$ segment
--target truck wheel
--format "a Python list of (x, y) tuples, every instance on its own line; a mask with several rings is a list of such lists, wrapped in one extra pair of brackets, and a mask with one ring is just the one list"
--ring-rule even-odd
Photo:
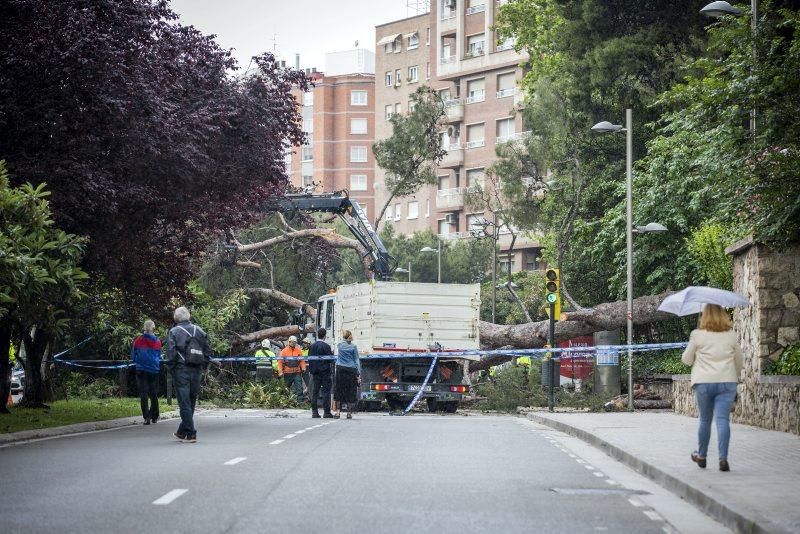
[(459, 401), (450, 401), (441, 403), (441, 410), (446, 413), (456, 413), (459, 405)]
[(403, 410), (407, 407), (407, 403), (401, 399), (394, 396), (387, 396), (386, 399), (390, 409), (396, 411)]
[(376, 412), (380, 410), (381, 405), (381, 401), (361, 401), (359, 404), (359, 411), (366, 412)]
[(438, 412), (439, 408), (439, 404), (435, 398), (428, 398), (427, 401), (428, 411), (432, 413)]

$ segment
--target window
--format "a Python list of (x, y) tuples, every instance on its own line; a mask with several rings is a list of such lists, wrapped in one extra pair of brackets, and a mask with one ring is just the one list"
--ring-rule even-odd
[(418, 66), (412, 66), (408, 67), (408, 81), (412, 83), (420, 81), (419, 80), (419, 70)]
[(407, 49), (410, 49), (409, 50), (418, 48), (419, 44), (419, 37), (418, 32), (413, 32), (407, 35), (408, 42)]
[(367, 91), (363, 90), (352, 90), (351, 93), (351, 105), (358, 106), (366, 106), (368, 103), (368, 96)]
[(482, 188), (484, 184), (484, 169), (480, 168), (481, 169), (471, 169), (467, 170), (466, 174), (467, 186), (469, 188), (476, 188), (474, 189)]
[(485, 11), (486, 6), (485, 5), (486, 0), (469, 0), (469, 6), (466, 11), (467, 15), (473, 14)]
[(513, 118), (508, 118), (504, 119), (500, 119), (496, 121), (497, 138), (495, 142), (500, 143), (505, 142), (511, 140), (514, 136), (515, 131), (514, 120)]
[(498, 258), (499, 262), (499, 273), (505, 273), (509, 272), (509, 262), (510, 264), (511, 273), (515, 271), (515, 258), (512, 256), (507, 256)]
[(388, 70), (385, 74), (385, 84), (388, 88), (388, 86), (392, 86), (393, 84), (392, 72)]
[(288, 173), (291, 168), (292, 160), (292, 152), (286, 152), (284, 155), (284, 163), (287, 171)]
[(397, 203), (396, 205), (395, 203), (394, 214), (394, 219), (395, 221), (399, 221), (401, 217), (401, 212), (402, 212), (401, 208), (401, 204)]
[(441, 235), (448, 235), (450, 232), (450, 225), (445, 218), (437, 221), (438, 225), (438, 234)]
[(539, 263), (537, 255), (540, 254), (538, 250), (534, 252), (524, 253), (525, 261), (525, 270), (530, 271), (539, 270), (541, 267)]
[(515, 80), (515, 74), (513, 72), (509, 73), (501, 74), (497, 76), (497, 92), (496, 97), (501, 98), (514, 95), (516, 91)]
[(426, 46), (430, 46), (430, 37), (431, 33), (430, 28), (429, 26), (426, 30)]
[(506, 39), (502, 41), (498, 40), (496, 47), (496, 51), (501, 51), (508, 50), (514, 48), (515, 42), (515, 37), (511, 36), (506, 38)]
[(442, 176), (438, 176), (438, 190), (446, 190), (450, 188), (450, 179), (449, 175), (444, 175)]
[(314, 183), (313, 182), (313, 176), (307, 174), (302, 176), (302, 186), (304, 189), (309, 188), (313, 188)]
[(427, 62), (426, 65), (426, 79), (430, 79), (430, 62)]
[(430, 199), (426, 199), (425, 210), (425, 216), (426, 218), (430, 217)]
[(398, 53), (402, 52), (402, 35), (399, 34), (395, 40), (394, 43), (394, 53)]
[(350, 150), (350, 162), (361, 163), (367, 163), (367, 146), (353, 146)]
[(450, 89), (444, 89), (439, 91), (439, 94), (442, 101), (446, 103), (447, 102), (452, 99), (451, 98), (451, 93)]
[(483, 122), (478, 124), (468, 125), (467, 128), (467, 141), (466, 148), (476, 148), (485, 146), (484, 130), (484, 126)]
[(367, 191), (367, 175), (358, 174), (356, 175), (350, 175), (350, 191)]
[(388, 54), (393, 52), (393, 42), (389, 42), (384, 45), (384, 51), (387, 55)]
[(396, 103), (395, 106), (395, 113), (397, 114), (401, 114), (402, 112), (401, 103)]
[(416, 102), (412, 100), (410, 100), (408, 104), (408, 109), (409, 113), (411, 113), (415, 110), (416, 106)]
[(350, 134), (368, 134), (367, 128), (368, 130), (367, 119), (365, 118), (352, 118), (350, 125)]
[(313, 105), (313, 92), (309, 91), (310, 92), (305, 92), (303, 93), (302, 102), (303, 106), (309, 106)]
[(455, 17), (456, 0), (441, 0), (442, 9), (441, 10), (441, 20), (446, 20)]
[(481, 102), (485, 100), (485, 80), (482, 78), (467, 81), (467, 94), (466, 103), (468, 104), (477, 102)]
[(395, 72), (395, 84), (396, 86), (400, 86), (401, 82), (401, 69), (397, 69)]
[(310, 145), (303, 145), (301, 151), (301, 161), (309, 161), (313, 160), (313, 147)]
[(389, 120), (393, 114), (394, 106), (391, 104), (389, 104), (385, 106), (385, 120)]
[(471, 36), (468, 37), (468, 46), (467, 53), (468, 57), (472, 57), (482, 55), (484, 50), (484, 35), (483, 33)]
[(484, 235), (484, 218), (482, 214), (472, 214), (467, 216), (467, 228), (469, 232), (476, 236), (480, 236)]
[(390, 205), (386, 207), (385, 214), (385, 220), (389, 221), (393, 219), (393, 207)]
[(313, 117), (303, 117), (302, 122), (302, 130), (307, 133), (313, 133)]
[(417, 219), (418, 217), (419, 208), (418, 201), (409, 201), (407, 207), (408, 212), (407, 219)]

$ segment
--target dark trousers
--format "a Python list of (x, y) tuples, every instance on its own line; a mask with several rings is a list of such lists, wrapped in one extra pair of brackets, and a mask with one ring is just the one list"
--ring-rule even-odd
[(331, 371), (312, 374), (312, 384), (311, 405), (312, 413), (318, 413), (318, 399), (321, 394), (324, 413), (327, 414), (331, 412), (331, 390), (332, 382)]
[(189, 435), (194, 435), (196, 432), (193, 421), (193, 416), (197, 399), (200, 391), (202, 374), (202, 368), (198, 366), (177, 366), (173, 372), (173, 383), (180, 412), (181, 422), (178, 429), (178, 433)]
[(145, 419), (156, 420), (159, 416), (158, 385), (159, 374), (136, 370), (137, 387), (139, 394), (142, 414)]
[(296, 398), (297, 402), (303, 402), (303, 390), (301, 373), (297, 372), (297, 373), (284, 374), (284, 381), (286, 386), (290, 392), (294, 391)]

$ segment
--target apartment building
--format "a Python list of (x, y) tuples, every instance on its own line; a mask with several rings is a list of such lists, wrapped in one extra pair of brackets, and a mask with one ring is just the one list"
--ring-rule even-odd
[[(420, 82), (411, 82), (406, 74), (415, 66), (425, 65), (425, 81), (439, 92), (446, 104), (447, 112), (446, 125), (441, 132), (443, 147), (448, 151), (437, 172), (438, 184), (421, 189), (416, 195), (393, 200), (384, 217), (384, 223), (390, 221), (400, 233), (409, 234), (422, 229), (430, 229), (445, 239), (471, 239), (474, 233), (482, 230), (481, 221), (494, 219), (492, 214), (465, 206), (464, 193), (470, 186), (492, 187), (484, 181), (485, 171), (495, 160), (495, 146), (500, 143), (519, 142), (525, 135), (520, 115), (515, 112), (522, 100), (516, 85), (523, 75), (519, 65), (526, 57), (514, 51), (512, 42), (501, 42), (492, 29), (501, 0), (431, 0), (430, 13), (393, 22), (376, 27), (376, 76), (385, 78), (376, 88), (376, 138), (381, 139), (391, 135), (390, 112), (407, 112), (408, 96)], [(509, 252), (511, 234), (504, 229), (500, 236), (500, 266), (504, 272), (510, 263), (513, 271), (538, 269), (539, 243), (528, 235), (517, 235), (513, 252)], [(379, 205), (383, 204), (387, 195), (379, 168), (376, 172)], [(398, 84), (396, 74), (405, 75)]]
[(297, 91), (296, 96), (301, 104), (301, 114), (304, 130), (309, 138), (305, 146), (296, 148), (285, 158), (291, 182), (294, 186), (321, 192), (330, 192), (345, 189), (364, 209), (369, 217), (373, 216), (375, 208), (375, 163), (371, 148), (375, 138), (375, 92), (374, 55), (370, 50), (357, 49), (326, 54), (326, 68), (330, 64), (332, 74), (307, 70), (316, 85), (311, 91), (303, 93)]

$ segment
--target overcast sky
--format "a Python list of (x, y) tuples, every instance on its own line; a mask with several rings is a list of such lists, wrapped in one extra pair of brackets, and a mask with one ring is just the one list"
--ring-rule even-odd
[(359, 41), (359, 46), (374, 51), (375, 26), (417, 14), (407, 9), (407, 0), (171, 0), (173, 10), (180, 15), (181, 23), (193, 25), (205, 34), (217, 34), (217, 42), (224, 48), (232, 48), (241, 68), (246, 68), (252, 56), (265, 51), (272, 51), (277, 44), (276, 56), (294, 65), (295, 52), (300, 54), (302, 68), (313, 67), (324, 70), (324, 53), (350, 49)]

